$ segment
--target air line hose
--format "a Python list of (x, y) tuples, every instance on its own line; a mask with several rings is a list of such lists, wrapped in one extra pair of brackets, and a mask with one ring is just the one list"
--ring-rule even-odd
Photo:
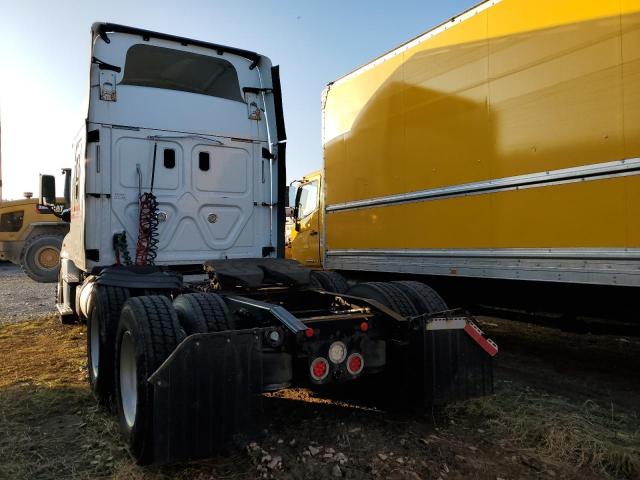
[(157, 256), (158, 242), (158, 215), (157, 217), (158, 203), (153, 191), (156, 163), (157, 143), (154, 144), (152, 170), (150, 192), (141, 193), (141, 181), (139, 184), (139, 228), (136, 252), (135, 264), (140, 266), (149, 265), (154, 265)]

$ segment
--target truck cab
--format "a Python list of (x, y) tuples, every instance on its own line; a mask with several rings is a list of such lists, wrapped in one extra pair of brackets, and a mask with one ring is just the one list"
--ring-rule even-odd
[(322, 261), (323, 201), (322, 191), (323, 187), (321, 171), (315, 171), (304, 176), (297, 185), (294, 206), (292, 210), (292, 219), (293, 227), (288, 239), (288, 255), (306, 266), (313, 268), (322, 268)]
[(71, 193), (71, 231), (65, 242), (63, 256), (84, 271), (117, 262), (112, 236), (122, 232), (129, 246), (135, 246), (139, 227), (138, 203), (141, 192), (152, 192), (157, 199), (158, 223), (154, 235), (157, 240), (156, 265), (200, 265), (202, 258), (276, 257), (278, 248), (278, 189), (281, 162), (273, 161), (284, 132), (278, 132), (273, 72), (269, 59), (252, 52), (199, 42), (185, 43), (167, 35), (149, 35), (137, 29), (106, 24), (95, 24), (92, 28), (93, 44), (87, 121), (75, 143), (75, 161)]

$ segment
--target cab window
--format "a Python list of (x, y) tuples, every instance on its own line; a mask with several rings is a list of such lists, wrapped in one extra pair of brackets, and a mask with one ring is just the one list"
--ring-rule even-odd
[(23, 223), (24, 211), (14, 211), (16, 212), (11, 212), (0, 215), (0, 232), (18, 232), (22, 227)]
[(149, 45), (137, 44), (129, 48), (126, 56), (124, 74), (121, 84), (182, 91), (217, 97), (242, 102), (243, 100), (236, 69), (229, 61), (215, 57)]
[(314, 181), (300, 187), (300, 194), (298, 208), (298, 218), (303, 218), (313, 213), (317, 209), (318, 203), (318, 181)]

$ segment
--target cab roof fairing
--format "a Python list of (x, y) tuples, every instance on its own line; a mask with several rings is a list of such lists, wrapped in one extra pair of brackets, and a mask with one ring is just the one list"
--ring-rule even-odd
[(251, 60), (251, 69), (255, 68), (264, 57), (256, 52), (188, 38), (132, 27), (116, 24), (101, 22), (92, 23), (92, 33), (93, 37), (99, 36), (106, 43), (110, 43), (109, 33), (122, 33), (141, 36), (143, 40), (147, 41), (152, 38), (176, 42), (184, 46), (192, 45), (213, 50), (219, 54), (226, 53), (233, 54)]

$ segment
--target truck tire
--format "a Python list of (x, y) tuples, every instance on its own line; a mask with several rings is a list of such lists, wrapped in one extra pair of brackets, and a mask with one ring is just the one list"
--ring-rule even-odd
[(310, 276), (311, 281), (310, 282), (313, 287), (321, 288), (323, 290), (335, 293), (346, 293), (349, 287), (345, 278), (337, 272), (329, 271), (313, 270)]
[(57, 281), (60, 264), (60, 254), (63, 237), (59, 235), (51, 234), (42, 234), (33, 237), (27, 241), (21, 253), (20, 260), (20, 264), (23, 271), (32, 279), (37, 282), (44, 283), (52, 283)]
[(174, 300), (173, 305), (177, 313), (180, 324), (187, 335), (198, 333), (216, 332), (226, 330), (234, 329), (234, 324), (226, 304), (222, 298), (218, 294), (212, 293), (191, 293), (180, 295)]
[(412, 301), (398, 286), (391, 283), (379, 282), (364, 282), (356, 285), (349, 289), (347, 293), (354, 296), (375, 300), (401, 315), (405, 317), (415, 316), (419, 314)]
[(96, 285), (93, 290), (92, 307), (87, 319), (87, 367), (89, 374), (89, 383), (94, 396), (100, 405), (109, 407), (114, 389), (114, 361), (115, 337), (121, 309), (129, 296), (129, 290), (118, 287)]
[(165, 296), (142, 296), (130, 298), (125, 304), (121, 313), (116, 336), (115, 351), (115, 383), (116, 399), (120, 428), (128, 443), (130, 451), (140, 465), (144, 465), (153, 462), (153, 387), (148, 379), (184, 339), (185, 335), (179, 323), (177, 315), (170, 300)]
[(410, 298), (418, 312), (421, 314), (427, 313), (428, 314), (448, 310), (447, 304), (435, 290), (422, 282), (414, 281), (395, 281), (391, 283), (399, 288)]

